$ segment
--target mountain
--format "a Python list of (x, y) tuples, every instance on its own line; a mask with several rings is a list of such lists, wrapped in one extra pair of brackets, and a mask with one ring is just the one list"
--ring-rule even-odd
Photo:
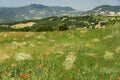
[(32, 4), (30, 5), (18, 7), (1, 7), (0, 10), (0, 23), (9, 22), (14, 22), (24, 20), (32, 20), (44, 18), (54, 16), (64, 16), (68, 15), (73, 16), (77, 16), (83, 14), (92, 14), (101, 15), (105, 15), (109, 16), (109, 15), (113, 16), (118, 15), (120, 16), (120, 6), (118, 6), (104, 5), (96, 7), (93, 9), (85, 12), (81, 11), (79, 11), (70, 7), (66, 7), (54, 6), (49, 6), (38, 4)]
[(116, 6), (106, 5), (101, 5), (103, 6), (99, 6), (93, 9), (94, 10), (98, 10), (112, 12), (110, 11), (116, 12), (120, 12), (120, 6)]
[(98, 14), (107, 15), (111, 14), (111, 12), (116, 14), (120, 12), (120, 6), (116, 6), (106, 5), (103, 5), (96, 7), (93, 9), (86, 12), (84, 13), (89, 14), (93, 14), (91, 13), (95, 14)]
[(70, 7), (66, 7), (52, 6), (47, 6), (39, 4), (31, 4), (31, 5), (19, 7), (1, 7), (0, 10), (0, 22), (8, 21), (8, 22), (24, 20), (39, 19), (53, 16), (57, 16), (72, 15), (77, 15), (81, 14), (81, 11), (78, 11)]

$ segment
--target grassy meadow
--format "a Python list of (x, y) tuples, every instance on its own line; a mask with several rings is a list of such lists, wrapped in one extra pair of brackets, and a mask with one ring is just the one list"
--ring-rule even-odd
[(75, 30), (60, 31), (44, 32), (0, 32), (0, 80), (120, 80), (120, 27), (119, 23), (114, 25), (109, 27), (110, 28), (100, 29), (87, 29), (79, 28)]

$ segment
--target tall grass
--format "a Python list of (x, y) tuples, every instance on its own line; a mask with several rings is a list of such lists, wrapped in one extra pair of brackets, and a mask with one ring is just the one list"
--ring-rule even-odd
[[(64, 31), (44, 32), (39, 32), (41, 33), (33, 32), (1, 32), (0, 35), (0, 80), (119, 80), (120, 78), (120, 49), (119, 51), (120, 43), (120, 29), (119, 25), (116, 25), (110, 28), (94, 30), (90, 29), (86, 29), (72, 30)], [(18, 60), (16, 60), (16, 55), (19, 59), (18, 53), (22, 53), (23, 55), (19, 56), (26, 59)], [(28, 55), (23, 56), (25, 54), (29, 54), (29, 57), (27, 58)]]

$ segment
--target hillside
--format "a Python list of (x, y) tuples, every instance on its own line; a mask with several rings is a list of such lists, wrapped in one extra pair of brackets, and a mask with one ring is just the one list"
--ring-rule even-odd
[(72, 15), (78, 15), (82, 12), (80, 11), (78, 11), (70, 7), (66, 7), (52, 6), (47, 6), (39, 4), (31, 4), (31, 5), (19, 7), (4, 8), (0, 8), (0, 17), (4, 19), (5, 20), (12, 21), (10, 22), (15, 21), (26, 20), (39, 19), (53, 16), (57, 16)]
[(103, 5), (101, 6), (96, 7), (92, 10), (98, 10), (112, 12), (110, 11), (116, 12), (120, 12), (120, 6), (115, 6), (107, 5)]
[(120, 16), (120, 6), (116, 6), (106, 5), (100, 5), (102, 6), (95, 7), (95, 8), (84, 13), (85, 14), (94, 14), (98, 15), (111, 16)]
[(69, 16), (65, 16), (59, 17), (55, 16), (41, 19), (37, 20), (27, 20), (21, 21), (10, 23), (1, 23), (0, 26), (0, 31), (20, 31), (29, 32), (27, 31), (31, 32), (35, 32), (50, 31), (59, 31), (74, 30), (78, 28), (87, 28), (96, 29), (107, 28), (112, 25), (119, 23), (120, 23), (120, 19), (119, 15), (118, 17), (111, 16), (113, 17), (105, 16), (99, 16), (89, 15), (87, 16), (75, 16), (77, 17), (73, 16), (75, 17)]

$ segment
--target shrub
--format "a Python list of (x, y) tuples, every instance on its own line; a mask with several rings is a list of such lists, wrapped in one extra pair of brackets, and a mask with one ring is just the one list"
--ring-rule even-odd
[(69, 29), (68, 25), (65, 23), (60, 23), (62, 24), (58, 24), (59, 31), (64, 31)]
[(53, 31), (54, 30), (52, 26), (48, 26), (42, 25), (43, 26), (36, 27), (32, 30), (34, 31)]

